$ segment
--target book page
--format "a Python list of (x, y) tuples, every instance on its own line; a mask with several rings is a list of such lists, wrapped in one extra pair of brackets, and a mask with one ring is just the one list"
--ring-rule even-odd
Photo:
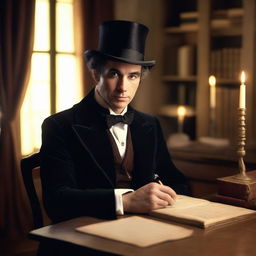
[(167, 206), (167, 208), (184, 209), (186, 209), (192, 207), (206, 205), (210, 203), (208, 200), (201, 199), (187, 196), (182, 195), (178, 195), (176, 200), (174, 204), (170, 206)]
[(99, 236), (105, 238), (122, 242), (135, 245), (141, 247), (152, 246), (150, 245), (156, 244), (167, 241), (182, 239), (191, 236), (193, 232), (193, 230), (176, 225), (163, 222), (146, 218), (147, 217), (131, 216), (133, 217), (128, 217), (110, 221), (106, 221), (99, 223), (87, 225), (80, 227), (76, 228), (76, 230), (82, 232), (93, 235)]
[[(156, 217), (179, 222), (193, 225), (205, 228), (218, 224), (231, 222), (242, 218), (248, 215), (256, 213), (256, 211), (251, 210), (244, 208), (212, 202), (191, 197), (183, 197), (185, 198), (178, 199), (175, 205), (153, 211), (149, 214)], [(194, 200), (195, 204), (192, 204)]]

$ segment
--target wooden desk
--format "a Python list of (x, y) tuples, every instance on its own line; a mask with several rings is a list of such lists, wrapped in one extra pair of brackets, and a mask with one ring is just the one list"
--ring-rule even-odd
[(193, 236), (182, 240), (162, 243), (151, 247), (141, 248), (127, 244), (105, 239), (98, 237), (77, 232), (74, 228), (87, 224), (99, 222), (101, 220), (89, 217), (81, 217), (57, 224), (48, 226), (35, 230), (30, 233), (30, 238), (40, 241), (51, 240), (57, 240), (62, 241), (80, 246), (94, 249), (121, 255), (146, 256), (164, 255), (181, 256), (187, 255), (192, 256), (194, 255), (199, 256), (216, 256), (214, 255), (223, 256), (231, 255), (234, 256), (243, 255), (250, 256), (256, 254), (255, 244), (256, 234), (256, 219), (255, 217), (251, 219), (216, 229), (209, 230), (205, 230), (197, 228), (193, 228), (194, 232)]

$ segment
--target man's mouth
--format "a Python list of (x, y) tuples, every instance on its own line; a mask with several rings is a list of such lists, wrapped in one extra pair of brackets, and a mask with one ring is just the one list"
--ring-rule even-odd
[(113, 97), (119, 100), (125, 100), (129, 98), (126, 96), (115, 96)]

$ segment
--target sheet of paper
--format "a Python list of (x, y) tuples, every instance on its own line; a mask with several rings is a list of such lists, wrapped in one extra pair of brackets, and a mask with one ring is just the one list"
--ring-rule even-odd
[(116, 220), (103, 222), (95, 224), (88, 225), (76, 228), (76, 230), (82, 232), (93, 235), (134, 245), (141, 247), (149, 246), (167, 241), (182, 239), (191, 236), (194, 230), (167, 223), (160, 221), (150, 219), (143, 217), (137, 216), (133, 216)]

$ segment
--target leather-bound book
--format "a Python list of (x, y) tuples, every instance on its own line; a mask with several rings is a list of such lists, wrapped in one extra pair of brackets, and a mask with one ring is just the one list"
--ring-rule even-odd
[(256, 171), (250, 171), (252, 172), (247, 172), (248, 177), (252, 177), (252, 180), (246, 181), (240, 180), (235, 178), (235, 176), (231, 176), (220, 178), (217, 179), (218, 183), (218, 194), (221, 195), (234, 198), (243, 200), (248, 201), (255, 199), (256, 199)]
[(245, 200), (237, 198), (226, 196), (218, 194), (216, 194), (214, 200), (220, 203), (222, 203), (236, 206), (241, 207), (247, 208), (251, 209), (256, 210), (256, 198), (248, 200)]

